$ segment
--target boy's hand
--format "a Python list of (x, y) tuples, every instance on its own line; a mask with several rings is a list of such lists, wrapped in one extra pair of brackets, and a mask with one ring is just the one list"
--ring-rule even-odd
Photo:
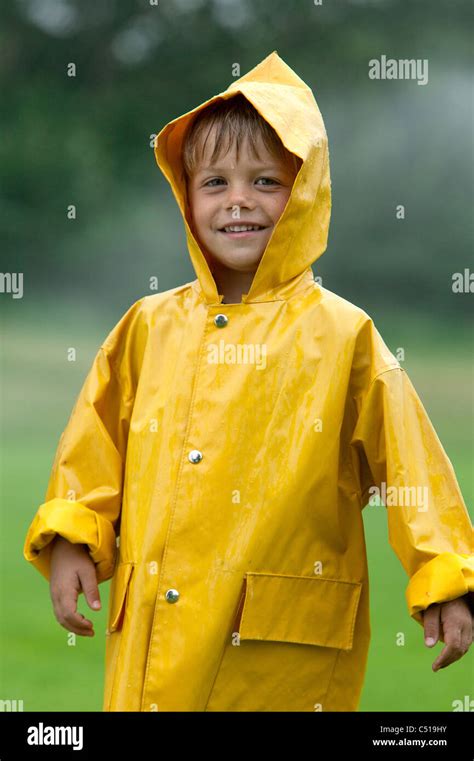
[(73, 544), (57, 534), (52, 543), (51, 558), (50, 593), (57, 621), (67, 630), (82, 636), (94, 636), (93, 623), (77, 611), (77, 601), (79, 593), (83, 592), (88, 603), (92, 609), (99, 610), (101, 606), (96, 574), (95, 565), (89, 554), (87, 545)]
[(467, 595), (444, 603), (430, 605), (424, 612), (423, 619), (425, 643), (428, 647), (433, 647), (439, 639), (446, 645), (432, 665), (433, 672), (448, 666), (465, 655), (473, 641), (473, 629), (474, 619), (467, 601)]

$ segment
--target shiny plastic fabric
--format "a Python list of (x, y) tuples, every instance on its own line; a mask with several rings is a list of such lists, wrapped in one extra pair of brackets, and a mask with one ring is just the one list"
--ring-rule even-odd
[[(325, 251), (332, 205), (327, 134), (312, 92), (275, 51), (228, 89), (165, 126), (156, 139), (156, 161), (169, 181), (182, 214), (196, 279), (182, 286), (137, 300), (112, 330), (99, 349), (59, 444), (45, 499), (30, 525), (23, 555), (49, 580), (51, 541), (56, 534), (89, 546), (100, 582), (112, 578), (106, 648), (104, 711), (350, 711), (358, 709), (370, 638), (368, 575), (362, 515), (374, 485), (400, 495), (412, 487), (424, 490), (423, 504), (387, 504), (389, 541), (407, 573), (407, 614), (422, 624), (421, 612), (432, 603), (450, 600), (474, 590), (473, 529), (453, 469), (408, 376), (363, 310), (316, 283), (310, 266)], [(267, 246), (250, 289), (240, 303), (225, 303), (190, 228), (184, 200), (180, 153), (183, 132), (192, 115), (218, 97), (229, 98), (241, 91), (278, 133), (286, 147), (303, 160), (289, 200)], [(229, 319), (223, 328), (214, 321), (220, 313)]]

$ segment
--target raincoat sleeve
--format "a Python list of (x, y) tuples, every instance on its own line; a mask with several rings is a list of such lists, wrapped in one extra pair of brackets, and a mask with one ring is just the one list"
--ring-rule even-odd
[(116, 548), (116, 530), (121, 514), (122, 488), (129, 424), (133, 403), (133, 392), (130, 365), (127, 361), (124, 347), (129, 341), (125, 339), (126, 319), (122, 318), (99, 349), (78, 396), (66, 427), (61, 436), (51, 471), (44, 503), (40, 506), (28, 530), (23, 550), (24, 556), (49, 582), (51, 543), (55, 535), (61, 535), (69, 541), (86, 545), (95, 564), (98, 583), (113, 576)]
[(355, 445), (358, 455), (358, 471), (362, 506), (366, 505), (377, 487), (388, 518), (389, 541), (409, 577), (405, 594), (410, 616), (423, 625), (422, 613), (430, 604), (444, 602), (466, 595), (466, 600), (474, 613), (474, 564), (472, 524), (451, 463), (408, 375), (396, 362), (377, 371), (366, 391), (357, 400), (358, 416), (351, 443)]

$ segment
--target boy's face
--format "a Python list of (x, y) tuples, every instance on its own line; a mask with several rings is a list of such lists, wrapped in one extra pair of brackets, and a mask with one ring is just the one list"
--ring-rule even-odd
[[(240, 272), (255, 272), (272, 233), (287, 203), (296, 174), (294, 167), (268, 152), (261, 138), (259, 138), (258, 151), (261, 159), (256, 159), (250, 151), (247, 140), (243, 143), (237, 162), (235, 146), (227, 156), (218, 158), (214, 166), (210, 166), (208, 158), (212, 153), (214, 135), (212, 131), (207, 142), (207, 149), (189, 182), (188, 193), (194, 232), (202, 249), (207, 252), (215, 263), (228, 269)], [(262, 228), (256, 231), (240, 232), (224, 231), (225, 226), (238, 227), (244, 225), (257, 225)]]

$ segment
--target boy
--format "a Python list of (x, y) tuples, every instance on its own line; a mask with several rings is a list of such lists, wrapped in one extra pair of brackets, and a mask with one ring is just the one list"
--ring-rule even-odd
[(46, 497), (28, 531), (23, 554), (49, 580), (57, 620), (68, 630), (91, 636), (93, 625), (75, 610), (80, 590), (93, 610), (99, 598), (97, 584), (112, 577), (106, 647), (104, 711), (356, 711), (365, 671), (370, 635), (368, 581), (362, 514), (374, 486), (392, 496), (386, 507), (391, 543), (410, 579), (406, 592), (409, 614), (425, 628), (426, 637), (446, 642), (434, 668), (443, 667), (465, 654), (472, 640), (471, 597), (474, 587), (471, 523), (452, 468), (411, 382), (364, 311), (315, 283), (310, 266), (326, 249), (331, 205), (328, 145), (325, 128), (312, 92), (275, 52), (222, 93), (168, 124), (157, 136), (154, 155), (172, 188), (183, 217), (196, 280), (172, 290), (140, 299), (128, 310), (101, 346), (59, 444)]

